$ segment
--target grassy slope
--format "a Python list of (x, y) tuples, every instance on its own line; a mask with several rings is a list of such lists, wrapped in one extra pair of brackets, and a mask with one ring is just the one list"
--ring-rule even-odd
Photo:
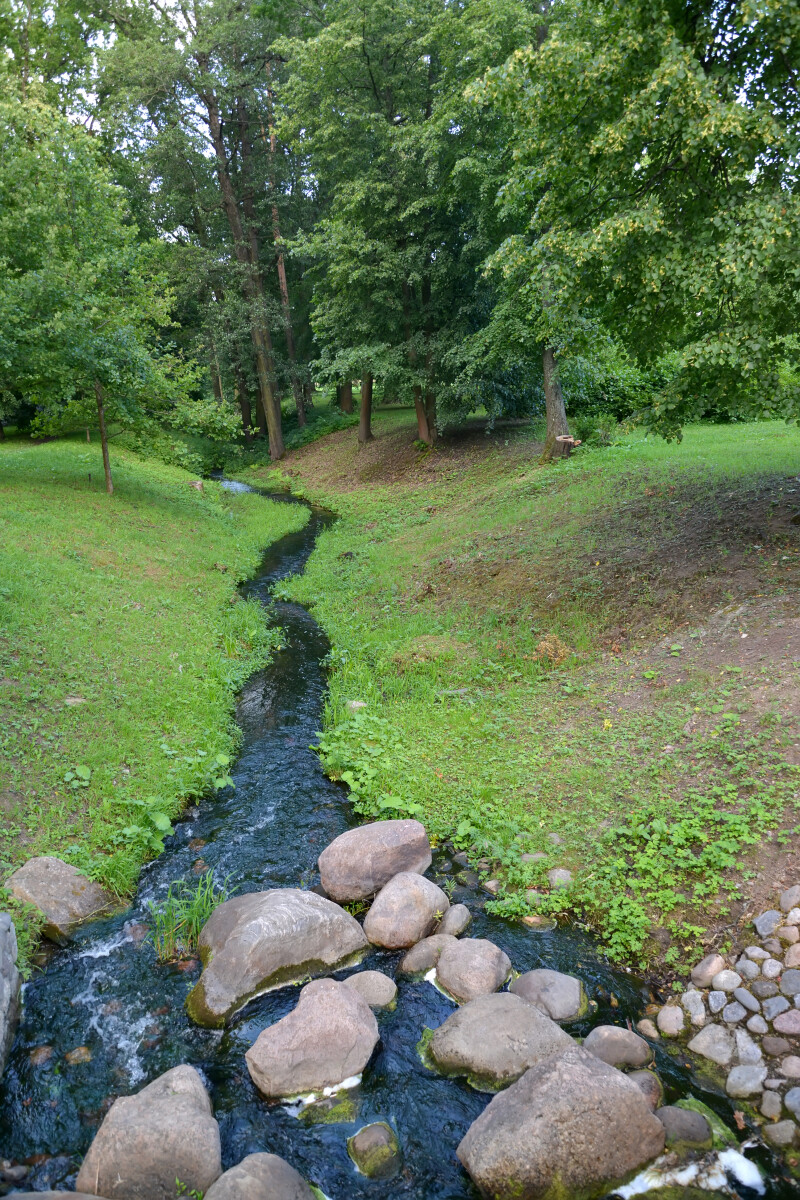
[[(0, 881), (25, 859), (45, 852), (64, 856), (120, 892), (131, 888), (143, 859), (157, 848), (164, 816), (175, 817), (186, 797), (198, 794), (227, 772), (217, 758), (231, 755), (237, 735), (231, 717), (235, 688), (279, 639), (279, 631), (268, 630), (259, 606), (239, 601), (234, 584), (254, 570), (264, 547), (305, 520), (304, 510), (270, 503), (252, 495), (232, 496), (206, 481), (203, 494), (189, 487), (190, 476), (180, 469), (143, 461), (119, 449), (112, 452), (116, 491), (110, 498), (103, 491), (99, 447), (77, 441), (32, 445), (19, 439), (0, 446)], [(87, 787), (75, 768), (90, 772)]]
[[(330, 772), (349, 781), (363, 813), (417, 813), (434, 832), (488, 858), (487, 872), (502, 881), (500, 907), (507, 912), (576, 908), (604, 935), (613, 954), (665, 958), (671, 968), (697, 953), (697, 938), (721, 942), (767, 876), (752, 867), (762, 843), (778, 853), (799, 818), (793, 803), (797, 767), (788, 766), (786, 748), (795, 744), (793, 694), (769, 695), (770, 681), (793, 661), (740, 663), (741, 614), (734, 625), (719, 616), (697, 637), (705, 615), (766, 595), (778, 607), (765, 616), (772, 632), (795, 618), (797, 527), (792, 521), (800, 433), (779, 424), (689, 429), (680, 447), (631, 435), (620, 447), (584, 451), (566, 464), (540, 468), (530, 431), (518, 430), (447, 443), (432, 456), (414, 453), (408, 413), (380, 415), (378, 440), (359, 454), (349, 431), (305, 448), (286, 460), (295, 487), (340, 512), (341, 520), (322, 537), (305, 576), (287, 587), (311, 606), (333, 639), (332, 678), (323, 749)], [(574, 869), (577, 883), (568, 893), (549, 892), (545, 872), (556, 865)], [(521, 862), (522, 851), (546, 855), (536, 863)], [(347, 708), (352, 699), (368, 704), (355, 714)]]

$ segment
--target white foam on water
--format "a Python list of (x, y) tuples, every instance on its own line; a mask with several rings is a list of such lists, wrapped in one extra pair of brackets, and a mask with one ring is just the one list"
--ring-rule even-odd
[(348, 1078), (334, 1085), (328, 1086), (322, 1089), (321, 1093), (310, 1093), (289, 1098), (289, 1102), (282, 1106), (289, 1115), (298, 1116), (311, 1105), (333, 1096), (342, 1091), (358, 1087), (362, 1080), (362, 1073)]
[(669, 1169), (665, 1167), (666, 1157), (657, 1160), (626, 1185), (616, 1189), (613, 1195), (625, 1200), (641, 1195), (653, 1190), (672, 1186), (693, 1187), (734, 1197), (738, 1195), (730, 1185), (731, 1178), (762, 1196), (765, 1187), (758, 1167), (737, 1150), (727, 1149), (721, 1152), (678, 1168)]
[(78, 958), (83, 959), (98, 959), (107, 957), (127, 942), (132, 941), (130, 935), (122, 931), (105, 940), (95, 944), (93, 946), (82, 951), (78, 954)]
[(719, 1154), (719, 1162), (727, 1172), (735, 1178), (737, 1182), (755, 1191), (760, 1195), (764, 1194), (765, 1186), (758, 1167), (738, 1151), (731, 1149), (727, 1149)]

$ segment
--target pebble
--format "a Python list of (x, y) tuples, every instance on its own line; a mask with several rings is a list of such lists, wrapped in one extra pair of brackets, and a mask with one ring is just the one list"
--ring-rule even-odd
[(657, 1018), (657, 1025), (659, 1030), (664, 1036), (671, 1037), (677, 1036), (683, 1031), (684, 1023), (684, 1012), (676, 1005), (666, 1005), (659, 1012)]
[(768, 952), (761, 947), (754, 945), (746, 948), (745, 953), (750, 959), (756, 962), (760, 962), (769, 957)]
[(688, 1013), (692, 1023), (696, 1027), (701, 1027), (705, 1024), (706, 1018), (706, 1011), (704, 1002), (701, 992), (694, 990), (689, 990), (682, 995), (681, 1002), (684, 1010)]
[(794, 1087), (785, 1094), (784, 1102), (788, 1110), (792, 1112), (796, 1117), (800, 1116), (800, 1087)]
[(762, 1062), (762, 1053), (759, 1047), (749, 1034), (744, 1030), (740, 1029), (735, 1032), (736, 1049), (740, 1064), (746, 1065), (760, 1065)]
[(781, 1097), (774, 1092), (766, 1091), (763, 1097), (760, 1109), (761, 1114), (770, 1120), (775, 1121), (780, 1117), (782, 1110), (782, 1102)]
[(746, 1023), (747, 1029), (756, 1034), (762, 1035), (768, 1033), (769, 1026), (761, 1015), (757, 1014), (749, 1019)]
[(712, 1014), (720, 1012), (727, 1002), (727, 996), (725, 992), (715, 990), (710, 992), (708, 998), (709, 1008)]
[(733, 993), (735, 1000), (739, 1002), (743, 1007), (751, 1012), (758, 1012), (761, 1006), (758, 1000), (745, 988), (741, 987), (735, 989)]
[(768, 999), (763, 1002), (762, 1009), (764, 1015), (768, 1021), (772, 1021), (780, 1014), (786, 1011), (790, 1006), (788, 1001), (785, 997), (777, 996)]
[(724, 1021), (729, 1024), (735, 1024), (743, 1020), (747, 1014), (747, 1010), (737, 1001), (730, 1003), (723, 1009), (722, 1016)]
[(800, 1058), (796, 1055), (790, 1055), (783, 1059), (778, 1068), (781, 1074), (788, 1078), (800, 1078)]
[(800, 944), (797, 944), (790, 947), (785, 956), (784, 960), (786, 968), (795, 968), (800, 967)]
[(753, 924), (760, 937), (766, 938), (773, 934), (778, 927), (783, 923), (784, 919), (783, 912), (776, 910), (768, 910), (753, 920)]
[(800, 907), (794, 907), (787, 913), (784, 924), (787, 925), (796, 925), (800, 924)]
[(757, 978), (761, 972), (758, 964), (747, 958), (743, 957), (736, 963), (736, 969), (746, 980), (751, 981)]
[(762, 963), (762, 973), (765, 978), (769, 980), (775, 980), (780, 976), (783, 970), (783, 965), (780, 961), (773, 958), (769, 958)]
[(769, 998), (778, 994), (778, 987), (773, 981), (760, 978), (753, 981), (750, 989), (752, 993), (762, 1000)]
[(785, 1034), (791, 1037), (796, 1037), (800, 1036), (800, 1010), (795, 1009), (780, 1014), (775, 1019), (774, 1026), (778, 1033)]
[(656, 1040), (660, 1036), (657, 1028), (653, 1021), (648, 1018), (644, 1018), (637, 1023), (636, 1028), (641, 1035), (649, 1039)]
[(800, 930), (794, 925), (790, 926), (783, 926), (777, 930), (777, 937), (783, 942), (791, 945), (800, 941)]
[(725, 965), (724, 959), (718, 953), (712, 953), (707, 956), (691, 970), (691, 980), (699, 987), (708, 987), (711, 983), (714, 976), (724, 969)]
[(748, 1065), (741, 1065), (733, 1068), (728, 1075), (725, 1086), (728, 1094), (736, 1098), (746, 1098), (761, 1092), (768, 1070), (764, 1066)]
[(765, 1053), (772, 1057), (779, 1057), (788, 1053), (791, 1049), (791, 1045), (785, 1038), (772, 1036), (763, 1038), (762, 1047)]
[(742, 977), (736, 972), (729, 969), (725, 969), (716, 973), (712, 981), (712, 985), (715, 990), (730, 993), (742, 984)]
[(775, 938), (770, 938), (765, 940), (763, 944), (765, 949), (773, 956), (780, 956), (783, 950), (782, 944)]
[(800, 885), (794, 885), (781, 893), (779, 902), (781, 910), (785, 913), (789, 912), (800, 905)]
[(765, 1089), (779, 1091), (785, 1084), (786, 1080), (773, 1077), (769, 1077), (765, 1080), (764, 1085)]
[(794, 1122), (788, 1119), (764, 1128), (764, 1134), (766, 1139), (774, 1145), (781, 1147), (789, 1147), (795, 1139), (796, 1127)]
[(800, 970), (796, 969), (790, 969), (784, 971), (780, 981), (780, 988), (784, 995), (793, 997), (800, 993)]

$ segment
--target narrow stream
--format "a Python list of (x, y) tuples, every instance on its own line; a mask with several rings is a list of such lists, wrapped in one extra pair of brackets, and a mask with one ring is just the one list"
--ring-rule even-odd
[[(113, 1098), (133, 1092), (179, 1062), (193, 1064), (206, 1079), (220, 1126), (224, 1168), (259, 1150), (281, 1154), (332, 1200), (402, 1196), (419, 1200), (472, 1200), (478, 1195), (454, 1156), (455, 1146), (489, 1100), (462, 1082), (437, 1078), (423, 1067), (415, 1051), (424, 1027), (437, 1027), (455, 1008), (428, 983), (400, 981), (397, 1010), (377, 1016), (382, 1038), (349, 1113), (309, 1110), (301, 1120), (290, 1107), (263, 1101), (254, 1090), (243, 1057), (261, 1030), (294, 1008), (297, 988), (285, 988), (252, 1002), (225, 1032), (192, 1027), (184, 1013), (184, 999), (200, 974), (197, 964), (158, 966), (150, 942), (133, 939), (127, 927), (148, 920), (147, 902), (162, 898), (173, 880), (195, 881), (204, 863), (241, 892), (316, 884), (315, 861), (325, 845), (354, 822), (343, 790), (325, 777), (310, 746), (319, 727), (326, 688), (323, 660), (329, 648), (325, 635), (304, 607), (271, 599), (274, 582), (303, 569), (319, 532), (333, 520), (329, 513), (312, 508), (309, 524), (269, 547), (256, 577), (241, 590), (259, 599), (285, 634), (284, 646), (268, 668), (251, 676), (239, 699), (237, 715), (245, 740), (233, 773), (235, 785), (187, 812), (162, 855), (145, 869), (131, 910), (89, 926), (25, 987), (23, 1018), (0, 1088), (0, 1157), (30, 1165), (25, 1190), (72, 1189), (78, 1165)], [(544, 965), (580, 975), (597, 1007), (590, 1020), (568, 1027), (571, 1033), (584, 1036), (593, 1024), (640, 1018), (650, 997), (644, 981), (608, 965), (585, 936), (566, 927), (542, 933), (484, 914), (480, 895), (458, 886), (452, 900), (466, 902), (474, 912), (473, 935), (490, 938), (506, 951), (519, 972)], [(365, 1122), (386, 1119), (398, 1132), (406, 1166), (400, 1178), (378, 1183), (358, 1175), (346, 1152), (346, 1138)], [(692, 1078), (681, 1056), (659, 1049), (657, 1066), (670, 1102), (692, 1091), (733, 1125), (731, 1102)], [(363, 965), (393, 974), (402, 955), (375, 951)], [(773, 1174), (766, 1187), (769, 1200), (799, 1195), (798, 1188)], [(752, 1153), (768, 1174), (777, 1167), (763, 1149)], [(431, 873), (446, 878), (451, 864), (440, 854)], [(86, 1046), (91, 1060), (69, 1063), (69, 1052)], [(743, 1199), (757, 1194), (738, 1187)]]

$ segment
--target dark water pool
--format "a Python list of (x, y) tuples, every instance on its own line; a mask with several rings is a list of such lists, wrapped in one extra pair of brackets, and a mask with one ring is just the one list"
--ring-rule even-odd
[[(308, 525), (269, 548), (257, 575), (242, 591), (261, 600), (285, 634), (284, 646), (269, 667), (251, 677), (240, 697), (237, 715), (245, 740), (232, 775), (236, 785), (190, 811), (168, 840), (164, 853), (146, 868), (131, 910), (85, 928), (25, 989), (23, 1017), (0, 1089), (0, 1157), (30, 1164), (26, 1189), (73, 1188), (77, 1167), (112, 1099), (135, 1091), (168, 1068), (186, 1062), (196, 1066), (207, 1082), (221, 1130), (224, 1166), (232, 1166), (248, 1153), (267, 1150), (284, 1156), (332, 1200), (403, 1196), (413, 1200), (469, 1200), (477, 1194), (454, 1156), (455, 1145), (489, 1100), (463, 1083), (437, 1078), (422, 1067), (415, 1049), (425, 1026), (437, 1027), (455, 1008), (429, 984), (400, 981), (397, 1010), (378, 1017), (382, 1040), (358, 1090), (347, 1095), (357, 1106), (346, 1121), (307, 1120), (308, 1116), (342, 1116), (311, 1111), (301, 1120), (288, 1108), (261, 1100), (248, 1077), (243, 1056), (260, 1031), (294, 1007), (297, 989), (286, 988), (254, 1001), (226, 1032), (202, 1030), (189, 1024), (182, 1005), (200, 970), (157, 965), (150, 943), (135, 942), (124, 927), (148, 919), (147, 902), (163, 898), (171, 881), (197, 879), (193, 865), (199, 858), (241, 892), (316, 883), (315, 862), (323, 847), (353, 822), (344, 791), (325, 777), (310, 746), (319, 727), (326, 686), (324, 660), (329, 648), (324, 633), (302, 606), (271, 600), (274, 582), (303, 569), (318, 534), (333, 517), (313, 508)], [(478, 894), (458, 888), (454, 897), (473, 908), (473, 935), (491, 938), (507, 952), (517, 970), (546, 966), (580, 974), (597, 1006), (590, 1019), (569, 1031), (584, 1035), (593, 1024), (639, 1019), (650, 996), (644, 981), (610, 966), (585, 937), (565, 927), (542, 933), (485, 914)], [(346, 1152), (345, 1140), (361, 1125), (376, 1118), (390, 1122), (398, 1132), (406, 1165), (401, 1177), (376, 1183), (357, 1174)], [(732, 1108), (724, 1096), (704, 1088), (678, 1056), (661, 1049), (657, 1064), (671, 1101), (692, 1091), (732, 1123)], [(800, 1195), (763, 1148), (747, 1152), (765, 1169), (768, 1200)], [(362, 964), (393, 974), (401, 955), (375, 952)], [(69, 1065), (66, 1054), (85, 1045), (92, 1060)], [(433, 871), (448, 866), (441, 856)], [(757, 1194), (738, 1187), (742, 1198)]]

